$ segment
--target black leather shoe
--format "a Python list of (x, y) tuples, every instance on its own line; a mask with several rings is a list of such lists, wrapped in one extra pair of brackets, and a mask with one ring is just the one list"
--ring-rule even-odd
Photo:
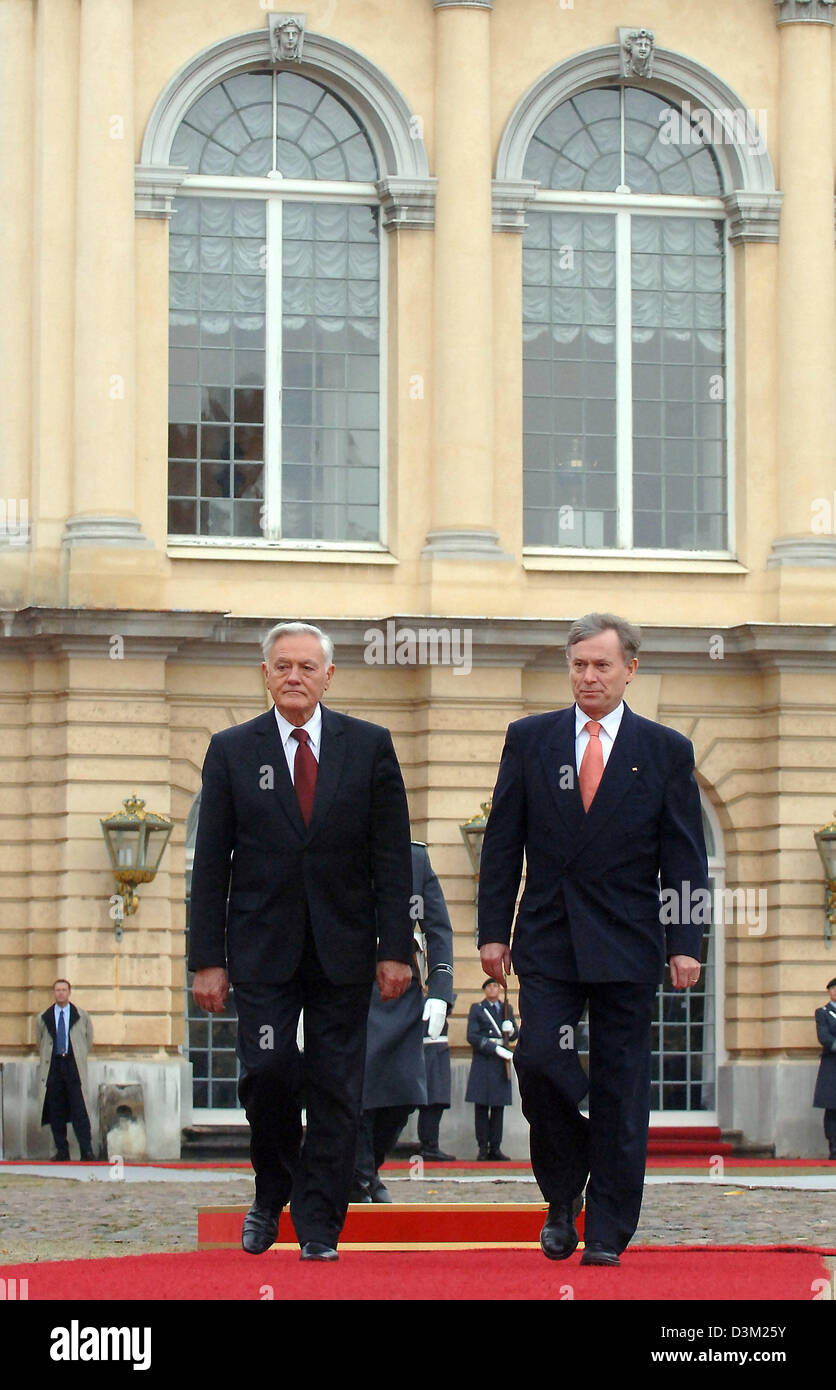
[(300, 1249), (300, 1260), (327, 1261), (336, 1261), (339, 1257), (335, 1248), (319, 1242), (308, 1241)]
[(503, 1153), (500, 1148), (497, 1148), (489, 1150), (489, 1158), (494, 1161), (510, 1161), (508, 1156)]
[(81, 1154), (80, 1161), (87, 1161), (85, 1162), (95, 1161), (95, 1155), (91, 1149)]
[(575, 1221), (583, 1206), (583, 1196), (579, 1195), (569, 1203), (550, 1202), (547, 1219), (540, 1233), (540, 1244), (544, 1254), (550, 1259), (561, 1260), (568, 1258), (575, 1250), (579, 1242)]
[(490, 1155), (486, 1149), (480, 1149), (477, 1156), (477, 1161), (489, 1161)]
[(349, 1200), (350, 1203), (357, 1203), (370, 1204), (373, 1200), (368, 1182), (364, 1181), (355, 1181), (350, 1189)]
[(392, 1198), (387, 1188), (379, 1176), (375, 1176), (369, 1183), (370, 1198), (373, 1203), (384, 1204), (392, 1204)]
[(587, 1241), (580, 1261), (581, 1265), (590, 1265), (620, 1267), (620, 1261), (618, 1252), (600, 1241)]
[(277, 1239), (280, 1212), (256, 1199), (244, 1219), (242, 1234), (242, 1247), (245, 1252), (252, 1254), (260, 1254), (266, 1252)]
[(432, 1150), (423, 1148), (420, 1152), (423, 1159), (429, 1162), (453, 1162), (457, 1160), (454, 1155), (444, 1152), (439, 1149)]
[(52, 1155), (50, 1161), (54, 1162), (59, 1161), (70, 1161), (70, 1156), (69, 1152), (64, 1153), (60, 1152), (57, 1152)]

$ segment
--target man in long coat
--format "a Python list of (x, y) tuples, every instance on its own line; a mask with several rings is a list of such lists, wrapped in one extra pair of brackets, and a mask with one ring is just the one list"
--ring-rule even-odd
[(41, 1124), (51, 1126), (56, 1151), (53, 1158), (67, 1162), (70, 1158), (67, 1133), (67, 1121), (72, 1124), (83, 1160), (93, 1160), (91, 1129), (84, 1094), (87, 1087), (87, 1057), (93, 1042), (93, 1029), (89, 1014), (70, 1002), (71, 985), (67, 980), (59, 979), (53, 983), (54, 1002), (36, 1019), (36, 1039), (40, 1055), (39, 1076), (39, 1095), (42, 1105)]
[(829, 1158), (836, 1161), (836, 976), (827, 985), (830, 998), (828, 1003), (816, 1010), (815, 1016), (818, 1039), (823, 1049), (813, 1100), (814, 1108), (824, 1108), (824, 1128), (829, 1147)]
[(424, 1038), (424, 1023), (429, 1038), (440, 1037), (453, 997), (453, 934), (448, 911), (425, 844), (412, 841), (412, 888), (411, 911), (414, 928), (413, 982), (399, 999), (383, 1001), (376, 986), (372, 991), (368, 1019), (362, 1119), (359, 1135), (351, 1200), (385, 1202), (391, 1200), (378, 1172), (388, 1150), (393, 1146), (413, 1109), (428, 1104)]
[(507, 1013), (499, 1001), (500, 986), (496, 980), (486, 979), (483, 984), (484, 998), (471, 1006), (468, 1020), (467, 1039), (473, 1049), (473, 1058), (469, 1075), (465, 1100), (475, 1105), (475, 1125), (479, 1160), (507, 1160), (501, 1149), (504, 1107), (513, 1103), (509, 1064), (512, 1054), (506, 1043), (517, 1038), (518, 1032), (512, 1009), (508, 1006)]

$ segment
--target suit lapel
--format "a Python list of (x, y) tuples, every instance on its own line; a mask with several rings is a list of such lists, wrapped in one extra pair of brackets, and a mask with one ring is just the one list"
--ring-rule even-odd
[(584, 815), (575, 768), (575, 726), (574, 705), (568, 709), (555, 712), (549, 732), (541, 745), (540, 752), (546, 776), (554, 801), (571, 841), (577, 836)]
[(56, 1029), (54, 1011), (54, 1005), (52, 1005), (43, 1013), (42, 1018), (49, 1033), (54, 1043), (56, 1033)]
[(269, 803), (279, 821), (286, 820), (300, 839), (305, 837), (306, 831), (288, 766), (275, 714), (275, 707), (258, 719), (254, 731), (262, 746), (259, 754), (260, 766), (270, 766), (274, 769), (273, 782), (274, 795)]
[(583, 815), (572, 857), (581, 852), (588, 842), (600, 833), (604, 825), (614, 813), (623, 799), (637, 783), (637, 779), (641, 774), (641, 760), (636, 755), (636, 718), (625, 704), (621, 723), (603, 773), (597, 792), (588, 812)]

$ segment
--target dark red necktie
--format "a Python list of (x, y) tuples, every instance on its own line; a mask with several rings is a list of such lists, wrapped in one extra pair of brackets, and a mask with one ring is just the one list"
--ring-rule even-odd
[(310, 823), (313, 807), (318, 768), (317, 760), (310, 747), (309, 733), (303, 727), (292, 730), (292, 737), (298, 741), (294, 762), (294, 785), (302, 816), (306, 826)]

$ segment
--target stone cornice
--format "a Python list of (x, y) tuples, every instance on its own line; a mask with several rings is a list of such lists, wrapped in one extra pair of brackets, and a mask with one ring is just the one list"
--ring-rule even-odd
[[(261, 619), (214, 612), (32, 608), (0, 614), (0, 657), (31, 660), (61, 655), (105, 659), (114, 634), (124, 639), (124, 659), (167, 659), (177, 662), (242, 665), (260, 662), (260, 640), (281, 615), (272, 613)], [(648, 674), (682, 673), (708, 676), (790, 670), (836, 670), (836, 624), (747, 623), (726, 627), (642, 626), (641, 670)], [(469, 633), (474, 667), (522, 666), (530, 670), (565, 670), (564, 642), (573, 619), (497, 618), (404, 614), (350, 618), (306, 615), (333, 637), (339, 666), (363, 667), (371, 628), (385, 636), (401, 629)]]
[(488, 10), (492, 10), (492, 0), (433, 0), (433, 8), (437, 10), (449, 8), (467, 8)]
[(805, 22), (834, 25), (833, 13), (834, 0), (775, 0), (776, 10), (776, 21), (778, 25), (801, 23)]
[(432, 229), (434, 225), (437, 180), (433, 177), (424, 179), (389, 176), (378, 181), (376, 187), (381, 200), (382, 226), (388, 230)]
[(189, 171), (187, 166), (150, 166), (136, 165), (135, 170), (135, 216), (162, 219), (170, 218), (173, 210), (173, 203), (178, 191)]
[(526, 213), (533, 202), (537, 190), (540, 186), (539, 182), (531, 181), (495, 180), (492, 183), (492, 214), (494, 230), (508, 230), (522, 232), (526, 226)]
[(737, 191), (727, 195), (724, 199), (728, 217), (729, 239), (732, 244), (755, 242), (777, 243), (779, 239), (779, 227), (783, 193), (778, 191), (771, 193), (748, 193)]

